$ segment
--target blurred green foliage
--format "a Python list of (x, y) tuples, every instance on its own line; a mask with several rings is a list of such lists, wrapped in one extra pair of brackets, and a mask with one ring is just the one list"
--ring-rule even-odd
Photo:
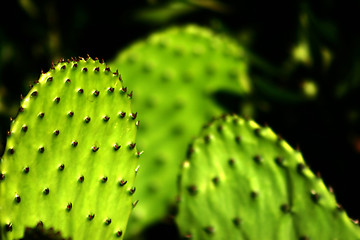
[[(158, 0), (93, 1), (19, 0), (7, 2), (0, 11), (0, 113), (1, 149), (3, 149), (10, 116), (15, 116), (18, 108), (19, 96), (27, 94), (29, 82), (37, 79), (41, 69), (48, 70), (52, 61), (56, 62), (60, 58), (89, 55), (109, 60), (131, 43), (153, 32), (174, 25), (193, 23), (208, 27), (217, 32), (227, 34), (238, 40), (246, 48), (251, 59), (251, 76), (254, 86), (254, 92), (252, 99), (244, 101), (233, 95), (221, 94), (216, 98), (231, 112), (237, 112), (240, 104), (249, 108), (249, 113), (257, 122), (269, 124), (275, 131), (280, 133), (294, 146), (299, 145), (308, 163), (315, 172), (320, 171), (325, 182), (334, 188), (338, 199), (352, 218), (360, 218), (360, 208), (355, 197), (360, 163), (360, 112), (359, 101), (360, 79), (360, 32), (353, 26), (360, 22), (360, 2), (335, 0), (325, 1), (281, 1), (277, 2), (221, 0)], [(155, 230), (148, 229), (150, 236)]]

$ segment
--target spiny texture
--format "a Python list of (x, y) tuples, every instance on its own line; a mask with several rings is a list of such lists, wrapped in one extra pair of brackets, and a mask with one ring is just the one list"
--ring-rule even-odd
[(129, 229), (139, 230), (145, 225), (165, 217), (175, 199), (176, 191), (176, 180), (178, 173), (178, 166), (185, 157), (186, 147), (192, 136), (196, 134), (201, 125), (210, 120), (212, 116), (223, 113), (223, 111), (214, 99), (213, 94), (219, 91), (231, 91), (238, 94), (245, 94), (250, 92), (250, 84), (248, 79), (246, 57), (242, 48), (230, 39), (217, 35), (204, 28), (191, 25), (184, 27), (175, 27), (152, 35), (145, 40), (137, 42), (121, 52), (112, 64), (121, 71), (122, 75), (129, 80), (127, 84), (137, 93), (134, 102), (134, 109), (141, 113), (141, 118), (147, 120), (141, 123), (141, 130), (138, 136), (138, 143), (144, 150), (143, 166), (137, 183), (142, 190), (134, 194), (140, 203), (130, 218)]
[(243, 119), (236, 116), (224, 116), (208, 125), (189, 147), (189, 158), (184, 161), (180, 183), (180, 194), (179, 210), (176, 220), (182, 235), (185, 239), (242, 239), (246, 240), (269, 239), (283, 240), (318, 239), (360, 239), (360, 228), (351, 221), (343, 209), (338, 205), (332, 192), (328, 190), (319, 176), (314, 175), (306, 165), (300, 152), (291, 148), (285, 141), (280, 138), (268, 127), (261, 127), (253, 121)]
[(43, 73), (28, 94), (22, 101), (18, 115), (11, 123), (6, 146), (6, 151), (1, 160), (0, 167), (0, 222), (2, 239), (17, 239), (23, 236), (25, 227), (33, 227), (39, 224), (59, 230), (65, 238), (72, 237), (73, 240), (82, 239), (122, 239), (132, 207), (132, 194), (135, 190), (134, 181), (138, 163), (138, 153), (135, 146), (137, 124), (131, 109), (131, 94), (123, 85), (118, 72), (112, 73), (109, 67), (97, 60), (80, 58), (73, 61), (61, 62), (51, 68), (48, 73)]

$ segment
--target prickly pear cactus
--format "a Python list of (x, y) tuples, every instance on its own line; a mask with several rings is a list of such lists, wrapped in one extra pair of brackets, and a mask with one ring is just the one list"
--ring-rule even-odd
[(321, 179), (312, 173), (306, 165), (300, 152), (291, 148), (285, 141), (280, 138), (268, 127), (261, 127), (253, 121), (245, 120), (236, 116), (226, 116), (216, 120), (207, 126), (189, 148), (189, 155), (187, 160), (183, 162), (180, 184), (180, 194), (179, 210), (176, 220), (182, 236), (186, 239), (245, 239), (249, 240), (266, 239), (304, 239), (360, 239), (360, 228), (351, 221), (343, 209), (337, 203), (334, 196), (326, 187)]
[(218, 91), (229, 91), (242, 95), (250, 92), (250, 84), (248, 79), (246, 57), (242, 48), (230, 39), (214, 34), (210, 30), (192, 25), (184, 27), (174, 27), (158, 33), (153, 34), (145, 40), (137, 42), (119, 54), (111, 64), (120, 70), (123, 77), (130, 80), (126, 83), (137, 93), (134, 99), (134, 110), (141, 112), (141, 118), (147, 120), (142, 122), (137, 141), (144, 151), (142, 172), (137, 179), (137, 183), (142, 190), (133, 195), (139, 200), (139, 204), (130, 218), (129, 228), (135, 232), (147, 224), (153, 223), (165, 216), (175, 199), (176, 191), (176, 180), (178, 173), (178, 167), (184, 158), (187, 144), (203, 123), (209, 121), (213, 116), (224, 112), (215, 101), (212, 95)]
[(80, 58), (62, 62), (52, 66), (48, 73), (43, 73), (28, 94), (22, 101), (18, 115), (11, 123), (6, 146), (6, 151), (0, 162), (0, 222), (2, 239), (17, 239), (23, 236), (25, 227), (33, 227), (40, 224), (47, 228), (51, 227), (61, 232), (63, 237), (75, 239), (119, 239), (123, 238), (129, 215), (133, 207), (132, 196), (135, 190), (134, 180), (138, 165), (138, 155), (135, 138), (137, 129), (136, 114), (131, 111), (131, 94), (123, 84), (117, 72), (111, 72), (109, 67), (97, 60)]

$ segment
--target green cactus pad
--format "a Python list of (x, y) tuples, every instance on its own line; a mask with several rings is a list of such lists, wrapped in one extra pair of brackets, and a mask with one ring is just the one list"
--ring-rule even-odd
[(140, 123), (141, 127), (138, 137), (138, 142), (144, 151), (142, 172), (137, 181), (137, 185), (143, 190), (135, 195), (139, 202), (130, 219), (129, 228), (135, 232), (144, 226), (165, 217), (175, 200), (176, 192), (176, 180), (178, 173), (178, 167), (185, 156), (186, 147), (192, 136), (197, 133), (198, 129), (213, 116), (224, 112), (216, 102), (212, 95), (218, 91), (229, 91), (239, 94), (245, 94), (250, 92), (250, 84), (248, 79), (246, 57), (243, 49), (230, 39), (217, 35), (205, 28), (190, 25), (185, 27), (174, 27), (158, 33), (153, 34), (145, 40), (137, 42), (119, 54), (111, 64), (120, 70), (125, 79), (130, 79), (127, 83), (136, 93), (134, 100), (134, 108), (141, 113), (141, 118), (145, 120)]
[(98, 60), (80, 58), (69, 61), (62, 61), (52, 66), (48, 73), (43, 73), (28, 94), (22, 101), (18, 115), (11, 123), (6, 146), (6, 151), (0, 162), (0, 222), (2, 239), (17, 239), (23, 237), (25, 227), (33, 227), (40, 223), (47, 228), (51, 227), (61, 232), (64, 238), (72, 237), (73, 240), (82, 239), (119, 239), (123, 238), (129, 215), (132, 209), (132, 194), (135, 190), (134, 182), (138, 164), (138, 153), (135, 146), (137, 124), (131, 109), (131, 93), (125, 88), (117, 72), (113, 73), (104, 63)]
[(236, 116), (224, 116), (205, 127), (199, 138), (195, 139), (189, 149), (189, 157), (182, 165), (182, 173), (180, 183), (180, 193), (179, 210), (176, 220), (183, 239), (241, 239), (245, 240), (272, 239), (280, 240), (321, 239), (360, 239), (360, 228), (351, 221), (343, 209), (338, 205), (332, 192), (328, 190), (319, 176), (313, 174), (306, 165), (300, 152), (291, 148), (285, 141), (280, 138), (268, 127), (261, 127), (253, 121), (243, 119)]

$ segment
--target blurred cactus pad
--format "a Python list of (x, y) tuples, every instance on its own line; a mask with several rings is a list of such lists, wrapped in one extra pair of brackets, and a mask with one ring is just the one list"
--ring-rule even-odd
[(138, 164), (138, 153), (136, 149), (136, 140), (137, 122), (131, 108), (131, 94), (123, 84), (118, 72), (112, 72), (106, 64), (98, 60), (78, 58), (60, 62), (52, 66), (48, 72), (41, 74), (40, 78), (21, 102), (18, 115), (12, 120), (5, 151), (0, 164), (0, 211), (1, 239), (18, 239), (24, 236), (25, 227), (42, 226), (60, 231), (64, 238), (80, 239), (123, 239), (129, 216), (133, 207), (132, 195), (135, 191), (134, 182)]
[(268, 127), (262, 127), (253, 121), (234, 116), (228, 115), (215, 120), (204, 128), (200, 135), (190, 146), (188, 159), (183, 162), (180, 186), (181, 191), (178, 214), (176, 218), (183, 239), (276, 239), (293, 240), (320, 239), (360, 239), (360, 228), (349, 219), (346, 213), (337, 202), (332, 192), (328, 190), (319, 176), (313, 174), (305, 163), (299, 150), (294, 150), (283, 139), (279, 137)]
[(225, 111), (215, 99), (213, 95), (220, 91), (230, 92), (242, 96), (249, 94), (251, 90), (251, 86), (247, 72), (247, 59), (244, 49), (231, 39), (214, 33), (208, 29), (193, 25), (189, 25), (181, 27), (173, 27), (153, 34), (148, 37), (133, 44), (118, 54), (111, 65), (119, 69), (128, 86), (136, 92), (134, 99), (134, 108), (139, 114), (141, 121), (138, 137), (138, 143), (144, 151), (141, 173), (137, 179), (137, 184), (141, 190), (133, 196), (140, 200), (130, 219), (129, 226), (130, 234), (135, 234), (146, 226), (162, 219), (168, 215), (176, 197), (176, 182), (180, 164), (185, 158), (186, 147), (193, 136), (197, 134), (200, 127), (214, 116), (220, 114)]

